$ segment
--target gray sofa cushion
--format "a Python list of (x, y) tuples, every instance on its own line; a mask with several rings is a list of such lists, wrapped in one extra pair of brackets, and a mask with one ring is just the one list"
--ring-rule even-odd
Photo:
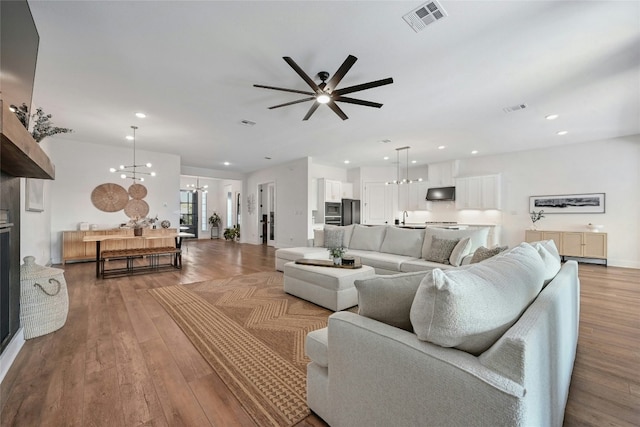
[(450, 240), (455, 239), (461, 239), (466, 237), (470, 237), (471, 245), (470, 252), (474, 252), (479, 246), (487, 246), (488, 237), (490, 229), (487, 227), (479, 229), (471, 229), (455, 230), (435, 228), (428, 228), (425, 230), (425, 234), (421, 258), (425, 258), (429, 252), (433, 236)]
[(412, 325), (419, 339), (437, 344), (443, 347), (454, 347), (473, 354), (480, 354), (492, 345), (519, 317), (526, 308), (542, 289), (545, 273), (545, 266), (537, 251), (527, 243), (523, 243), (513, 249), (484, 262), (446, 270), (435, 269), (426, 275), (416, 293), (410, 315)]
[(420, 272), (418, 273), (404, 273), (392, 275), (381, 276), (355, 281), (355, 286), (358, 291), (358, 314), (409, 331), (413, 330), (409, 314), (417, 290), (426, 273)]
[(353, 231), (349, 245), (349, 249), (356, 249), (370, 251), (379, 251), (382, 243), (384, 239), (387, 228), (387, 226), (370, 226), (355, 225)]
[(404, 229), (391, 226), (387, 228), (382, 244), (380, 248), (380, 252), (409, 256), (416, 258), (420, 258), (425, 233), (424, 229)]

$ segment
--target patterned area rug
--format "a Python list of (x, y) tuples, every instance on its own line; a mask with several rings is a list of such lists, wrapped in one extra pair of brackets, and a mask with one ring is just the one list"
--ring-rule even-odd
[(304, 352), (305, 336), (310, 331), (325, 327), (331, 311), (291, 296), (283, 292), (283, 275), (279, 272), (263, 272), (230, 278), (154, 289), (149, 291), (162, 305), (231, 390), (258, 425), (291, 426), (305, 418), (310, 412), (306, 403), (306, 365), (309, 361)]

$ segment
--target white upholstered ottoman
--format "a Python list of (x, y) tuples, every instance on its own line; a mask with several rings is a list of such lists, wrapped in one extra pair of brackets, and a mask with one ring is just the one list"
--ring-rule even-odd
[(284, 290), (288, 293), (334, 311), (339, 311), (358, 305), (358, 295), (354, 284), (355, 280), (373, 277), (376, 273), (372, 267), (363, 265), (361, 268), (353, 269), (303, 265), (289, 262), (284, 265)]

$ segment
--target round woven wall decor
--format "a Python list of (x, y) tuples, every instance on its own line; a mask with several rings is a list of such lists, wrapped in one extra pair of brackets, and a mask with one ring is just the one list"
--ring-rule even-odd
[(94, 206), (98, 209), (105, 212), (116, 212), (124, 209), (129, 199), (129, 196), (126, 190), (120, 185), (113, 183), (106, 183), (98, 186), (91, 192), (91, 200)]
[(130, 218), (145, 218), (149, 212), (149, 206), (144, 200), (130, 199), (124, 209), (125, 214)]
[(128, 189), (128, 194), (130, 195), (132, 199), (143, 199), (147, 194), (147, 190), (145, 186), (137, 183), (133, 183)]

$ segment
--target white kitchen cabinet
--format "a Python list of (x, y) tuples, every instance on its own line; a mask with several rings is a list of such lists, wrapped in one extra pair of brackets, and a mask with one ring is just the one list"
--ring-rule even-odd
[(431, 187), (442, 187), (455, 185), (455, 178), (458, 172), (459, 161), (454, 161), (428, 164), (428, 177), (427, 181), (429, 182)]
[(430, 184), (426, 181), (421, 181), (419, 182), (414, 182), (410, 184), (404, 184), (397, 186), (399, 202), (398, 210), (414, 211), (427, 210), (426, 194)]
[(320, 178), (318, 181), (318, 194), (321, 199), (318, 199), (318, 207), (323, 206), (324, 208), (324, 203), (329, 202), (341, 202), (342, 196), (342, 184), (340, 181), (332, 180), (324, 178)]
[(501, 180), (499, 174), (491, 175), (464, 177), (456, 178), (456, 208), (460, 210), (465, 209), (501, 209)]

